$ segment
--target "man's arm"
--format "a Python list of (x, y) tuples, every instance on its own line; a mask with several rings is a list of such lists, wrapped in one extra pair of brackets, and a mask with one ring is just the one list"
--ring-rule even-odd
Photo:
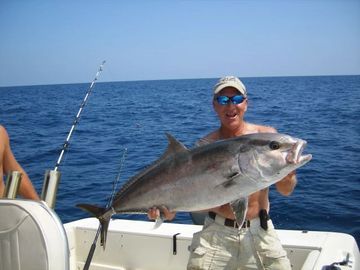
[(278, 192), (283, 195), (286, 196), (290, 196), (293, 191), (294, 190), (297, 183), (296, 172), (294, 171), (290, 173), (280, 181), (275, 184)]
[(4, 145), (3, 166), (3, 167), (4, 174), (8, 174), (11, 171), (19, 171), (22, 175), (21, 183), (20, 185), (19, 192), (21, 196), (28, 199), (39, 200), (40, 200), (38, 195), (35, 190), (27, 174), (17, 161), (11, 150), (9, 137), (5, 129), (1, 125), (0, 127), (0, 135), (1, 141)]

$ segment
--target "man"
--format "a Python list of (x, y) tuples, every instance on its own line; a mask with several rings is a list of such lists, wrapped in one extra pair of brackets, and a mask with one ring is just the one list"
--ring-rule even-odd
[[(282, 247), (272, 223), (268, 215), (269, 209), (269, 189), (267, 188), (250, 195), (248, 199), (248, 207), (245, 224), (236, 224), (235, 217), (229, 203), (209, 210), (209, 214), (205, 220), (203, 230), (195, 234), (190, 249), (191, 253), (188, 264), (188, 269), (291, 269), (290, 263), (286, 255), (286, 251)], [(245, 121), (244, 117), (248, 104), (247, 92), (245, 86), (236, 76), (225, 76), (215, 85), (214, 90), (213, 107), (220, 120), (220, 127), (200, 140), (199, 145), (252, 133), (276, 132), (275, 128), (252, 124)], [(297, 182), (294, 171), (276, 184), (277, 192), (286, 196), (291, 194)], [(154, 208), (148, 211), (149, 218), (154, 219), (160, 214), (160, 209), (164, 214), (165, 218), (170, 220), (175, 217), (175, 213), (169, 211), (165, 208), (158, 209)]]
[(14, 156), (11, 150), (9, 137), (5, 128), (0, 125), (0, 198), (3, 197), (5, 188), (3, 177), (11, 171), (18, 171), (22, 174), (21, 183), (19, 188), (19, 192), (22, 197), (28, 199), (36, 200), (40, 200), (38, 195), (35, 190), (28, 176), (24, 170), (17, 161)]

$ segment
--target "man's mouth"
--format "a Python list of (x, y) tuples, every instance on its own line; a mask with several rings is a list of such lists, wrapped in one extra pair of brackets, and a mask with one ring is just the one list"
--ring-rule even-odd
[(226, 112), (225, 115), (227, 118), (235, 118), (237, 115), (237, 113), (235, 112)]

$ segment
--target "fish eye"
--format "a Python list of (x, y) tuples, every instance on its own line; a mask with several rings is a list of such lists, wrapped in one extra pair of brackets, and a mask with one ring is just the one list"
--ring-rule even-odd
[(277, 150), (281, 147), (280, 146), (279, 142), (275, 141), (271, 141), (269, 145), (270, 149), (273, 150)]

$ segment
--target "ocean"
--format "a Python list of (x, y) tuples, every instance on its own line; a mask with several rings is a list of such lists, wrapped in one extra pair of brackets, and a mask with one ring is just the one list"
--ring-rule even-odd
[[(277, 229), (334, 231), (352, 234), (360, 244), (360, 76), (321, 76), (316, 77), (278, 77), (242, 78), (249, 92), (249, 104), (245, 119), (250, 122), (275, 127), (278, 131), (307, 140), (308, 146), (304, 152), (313, 154), (313, 160), (298, 170), (298, 185), (290, 197), (281, 196), (272, 186), (270, 193), (271, 208), (270, 214)], [(167, 146), (166, 132), (170, 133), (187, 146), (192, 147), (197, 140), (218, 127), (219, 123), (212, 107), (212, 88), (217, 79), (168, 80), (121, 82), (100, 82), (96, 84), (70, 142), (70, 146), (60, 167), (61, 177), (55, 210), (64, 223), (89, 215), (76, 207), (76, 203), (90, 203), (105, 206), (111, 193), (114, 181), (120, 173), (120, 186), (130, 177), (159, 157)], [(12, 150), (31, 178), (40, 195), (45, 171), (54, 168), (64, 142), (90, 84), (72, 84), (10, 87), (0, 87), (0, 123), (7, 128), (11, 141)], [(179, 213), (173, 223), (192, 223), (188, 213)], [(146, 219), (146, 215), (118, 215), (117, 218)]]

